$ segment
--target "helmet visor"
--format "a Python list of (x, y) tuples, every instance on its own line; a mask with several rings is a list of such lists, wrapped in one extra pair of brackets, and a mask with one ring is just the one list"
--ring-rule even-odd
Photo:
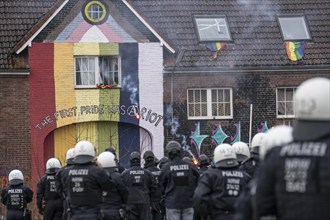
[(9, 181), (10, 186), (11, 185), (16, 185), (24, 183), (23, 182), (23, 180), (19, 179), (13, 179)]
[(76, 164), (83, 164), (88, 163), (94, 160), (94, 157), (89, 155), (80, 155), (76, 156), (73, 160), (73, 162)]

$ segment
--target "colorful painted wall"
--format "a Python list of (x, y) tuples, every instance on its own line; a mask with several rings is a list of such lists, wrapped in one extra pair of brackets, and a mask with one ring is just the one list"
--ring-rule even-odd
[[(159, 42), (149, 42), (137, 36), (134, 31), (127, 32), (118, 22), (123, 22), (116, 15), (116, 9), (107, 2), (100, 1), (86, 2), (80, 1), (73, 7), (70, 16), (63, 15), (54, 19), (58, 23), (60, 18), (64, 20), (61, 26), (55, 25), (51, 33), (47, 36), (45, 41), (51, 43), (33, 43), (29, 50), (29, 57), (31, 70), (30, 85), (30, 99), (32, 158), (32, 181), (38, 181), (45, 169), (45, 164), (48, 158), (57, 157), (64, 163), (66, 151), (73, 146), (80, 140), (89, 140), (95, 145), (99, 154), (108, 146), (115, 147), (121, 163), (127, 166), (129, 162), (129, 154), (133, 151), (140, 151), (153, 150), (157, 157), (163, 157), (164, 132), (163, 123), (163, 48)], [(74, 56), (111, 56), (120, 56), (121, 80), (120, 87), (112, 88), (91, 88), (87, 89), (75, 88)], [(102, 7), (102, 14), (100, 21), (90, 16), (92, 3)]]
[[(101, 153), (107, 146), (113, 145), (117, 149), (120, 159), (124, 165), (128, 165), (128, 154), (134, 150), (138, 151), (153, 150), (158, 157), (163, 155), (164, 134), (163, 130), (162, 81), (162, 47), (157, 43), (36, 43), (29, 49), (31, 69), (30, 86), (31, 100), (30, 105), (31, 125), (32, 158), (33, 164), (32, 169), (33, 177), (39, 177), (44, 171), (44, 165), (47, 159), (54, 156), (60, 158), (64, 163), (66, 151), (75, 145), (77, 141), (86, 139), (92, 142)], [(75, 89), (74, 74), (74, 59), (75, 55), (117, 55), (121, 56), (122, 84), (121, 88), (105, 89)]]

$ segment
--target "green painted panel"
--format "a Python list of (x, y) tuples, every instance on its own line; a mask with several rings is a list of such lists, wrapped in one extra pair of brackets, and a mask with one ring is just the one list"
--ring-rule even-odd
[(119, 116), (120, 104), (119, 106), (120, 98), (120, 89), (100, 89), (99, 92), (99, 102), (103, 107), (103, 109), (102, 114), (99, 114), (99, 120), (102, 121), (113, 121), (118, 122), (120, 118)]
[(119, 147), (118, 134), (118, 123), (114, 122), (98, 122), (98, 153), (100, 153), (104, 151), (107, 147), (111, 146), (117, 149), (117, 155), (119, 155), (118, 152)]
[(117, 43), (100, 43), (99, 46), (99, 50), (100, 50), (99, 52), (100, 56), (113, 55), (119, 55), (119, 47)]

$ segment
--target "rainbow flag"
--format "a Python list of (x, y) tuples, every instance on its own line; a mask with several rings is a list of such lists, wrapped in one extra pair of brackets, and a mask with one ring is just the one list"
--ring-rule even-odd
[(305, 42), (286, 42), (285, 44), (285, 48), (289, 59), (292, 61), (297, 61), (303, 59), (304, 55), (304, 50)]
[(225, 43), (215, 42), (211, 43), (207, 43), (206, 45), (206, 48), (210, 50), (213, 54), (212, 53), (213, 59), (216, 59), (217, 58), (220, 51), (225, 47)]

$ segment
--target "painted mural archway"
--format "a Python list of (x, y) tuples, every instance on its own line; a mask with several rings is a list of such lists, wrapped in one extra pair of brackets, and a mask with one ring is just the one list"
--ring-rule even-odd
[(77, 142), (81, 140), (87, 140), (94, 144), (97, 150), (97, 154), (103, 152), (107, 147), (111, 146), (115, 148), (122, 164), (127, 167), (129, 162), (129, 154), (133, 151), (138, 151), (142, 153), (148, 150), (152, 150), (152, 136), (149, 131), (139, 126), (131, 124), (105, 121), (94, 121), (88, 122), (77, 123), (57, 128), (46, 137), (44, 143), (44, 155), (45, 161), (49, 158), (54, 157), (58, 158), (65, 165), (65, 155), (68, 149), (74, 147)]

